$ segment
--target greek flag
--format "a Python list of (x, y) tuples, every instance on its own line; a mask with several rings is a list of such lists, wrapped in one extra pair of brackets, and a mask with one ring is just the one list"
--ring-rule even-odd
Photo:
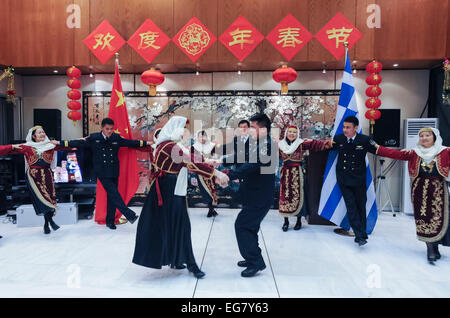
[[(329, 152), (324, 178), (319, 207), (319, 215), (339, 226), (347, 230), (350, 229), (345, 203), (336, 178), (336, 168), (338, 152), (334, 150)], [(354, 84), (353, 83), (352, 71), (349, 56), (347, 51), (342, 86), (332, 136), (343, 133), (343, 122), (346, 117), (354, 115), (359, 118)], [(366, 224), (367, 234), (371, 233), (375, 226), (377, 218), (377, 212), (376, 199), (373, 181), (367, 156), (366, 157), (367, 174), (366, 176), (367, 198), (366, 208), (367, 222)], [(358, 132), (361, 133), (361, 125)]]

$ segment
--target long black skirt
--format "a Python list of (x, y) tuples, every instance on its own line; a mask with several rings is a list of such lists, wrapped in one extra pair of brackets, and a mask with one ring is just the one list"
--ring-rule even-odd
[(191, 236), (191, 227), (186, 202), (186, 197), (174, 195), (174, 191), (177, 178), (177, 175), (170, 174), (158, 178), (161, 193), (163, 202), (163, 206), (158, 206), (158, 198), (156, 188), (156, 180), (152, 185), (141, 212), (137, 228), (136, 241), (135, 249), (133, 259), (133, 263), (147, 267), (159, 269), (163, 266), (168, 265), (172, 267), (179, 266), (185, 264), (194, 264), (195, 260), (192, 247)]

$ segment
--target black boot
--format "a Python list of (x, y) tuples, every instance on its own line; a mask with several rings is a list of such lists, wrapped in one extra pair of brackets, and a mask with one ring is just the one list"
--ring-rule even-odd
[(301, 217), (297, 217), (297, 221), (294, 227), (294, 230), (300, 230), (302, 226)]
[(428, 243), (428, 242), (426, 243), (427, 249), (427, 258), (430, 263), (431, 264), (435, 264), (432, 262), (436, 261), (437, 257), (434, 247), (434, 243)]
[(45, 223), (43, 228), (44, 230), (44, 234), (50, 234), (51, 232), (49, 226), (49, 221), (48, 214), (46, 214), (45, 216), (44, 214)]
[(282, 230), (285, 232), (287, 232), (289, 227), (289, 222), (288, 218), (285, 217), (284, 219), (284, 223), (282, 227)]
[(188, 264), (187, 266), (187, 270), (188, 268), (189, 272), (192, 272), (195, 277), (199, 279), (199, 278), (203, 278), (205, 275), (205, 273), (201, 271), (197, 265), (197, 264), (193, 263), (195, 264)]
[(54, 231), (58, 230), (60, 227), (54, 222), (52, 216), (53, 218), (53, 212), (46, 213), (48, 214), (48, 220), (50, 225)]
[(434, 244), (433, 248), (434, 246), (434, 251), (436, 255), (436, 258), (437, 260), (441, 258), (441, 256), (438, 248), (439, 244), (440, 243), (435, 242), (437, 243), (432, 243)]
[(210, 205), (209, 207), (209, 211), (208, 212), (207, 217), (214, 217), (218, 215), (218, 214), (215, 210), (213, 206)]

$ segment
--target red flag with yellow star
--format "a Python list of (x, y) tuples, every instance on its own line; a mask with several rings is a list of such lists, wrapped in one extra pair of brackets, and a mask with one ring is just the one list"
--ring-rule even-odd
[[(120, 172), (118, 185), (118, 189), (126, 205), (135, 194), (139, 184), (138, 167), (136, 150), (124, 147), (119, 149), (118, 157), (120, 164)], [(133, 139), (131, 126), (130, 125), (119, 73), (118, 64), (116, 60), (114, 80), (111, 95), (110, 106), (108, 115), (114, 122), (114, 133), (118, 134), (125, 139)], [(107, 195), (100, 181), (97, 182), (96, 204), (95, 221), (100, 224), (106, 224)], [(122, 214), (116, 209), (115, 220), (117, 224)]]

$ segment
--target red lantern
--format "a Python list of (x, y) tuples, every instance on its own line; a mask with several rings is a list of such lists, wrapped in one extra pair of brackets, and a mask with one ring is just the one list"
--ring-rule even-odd
[(73, 100), (77, 100), (81, 98), (81, 94), (80, 91), (76, 90), (72, 90), (68, 91), (67, 95), (69, 99)]
[(281, 83), (281, 93), (285, 95), (288, 91), (288, 84), (296, 80), (297, 78), (297, 72), (292, 68), (286, 66), (288, 65), (283, 65), (283, 66), (279, 68), (273, 72), (273, 78), (276, 82)]
[(74, 78), (72, 78), (67, 81), (67, 83), (68, 87), (72, 89), (77, 89), (81, 88), (81, 83), (78, 79)]
[(156, 86), (160, 85), (164, 82), (165, 78), (163, 74), (159, 71), (154, 69), (155, 68), (151, 68), (151, 69), (146, 71), (141, 74), (141, 79), (143, 83), (149, 86), (149, 95), (151, 96), (155, 96), (156, 94)]
[(75, 122), (81, 119), (81, 113), (77, 111), (73, 110), (71, 111), (67, 114), (67, 117), (73, 121), (74, 125), (77, 123)]
[(382, 77), (378, 74), (370, 74), (366, 79), (366, 83), (369, 85), (379, 85), (382, 81)]
[(68, 68), (66, 73), (67, 75), (68, 76), (72, 78), (77, 78), (81, 76), (81, 71), (77, 68), (75, 66), (71, 66), (73, 67)]
[(370, 87), (366, 89), (366, 95), (369, 97), (377, 97), (381, 95), (382, 91), (380, 87), (378, 86), (370, 86)]
[(379, 110), (375, 109), (370, 109), (365, 113), (365, 117), (370, 120), (373, 121), (374, 121), (380, 118), (381, 116), (381, 112)]
[(377, 61), (374, 60), (373, 62), (369, 63), (366, 67), (366, 71), (371, 74), (376, 74), (381, 72), (383, 67), (381, 63)]
[(367, 108), (374, 109), (376, 109), (380, 107), (381, 105), (381, 100), (378, 98), (371, 98), (367, 100), (365, 104)]
[(73, 100), (72, 100), (68, 102), (67, 105), (70, 110), (80, 110), (81, 108), (81, 103), (77, 101)]

